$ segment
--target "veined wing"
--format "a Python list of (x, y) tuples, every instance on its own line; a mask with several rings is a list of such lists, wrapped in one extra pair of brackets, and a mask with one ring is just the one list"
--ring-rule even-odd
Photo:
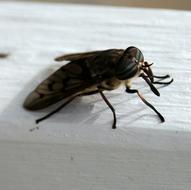
[(111, 50), (91, 52), (79, 54), (70, 54), (65, 57), (61, 58), (65, 60), (70, 60), (71, 62), (63, 66), (50, 76), (37, 86), (37, 87), (26, 99), (24, 103), (24, 108), (31, 110), (35, 110), (44, 108), (70, 96), (74, 96), (77, 94), (82, 94), (86, 93), (87, 94), (97, 90), (96, 85), (102, 82), (110, 77), (113, 77), (114, 71), (114, 66), (122, 54), (124, 50), (109, 49)]
[(121, 55), (124, 51), (123, 49), (108, 49), (108, 50), (92, 51), (88, 52), (76, 53), (63, 55), (56, 58), (55, 57), (55, 61), (73, 61), (81, 59), (85, 59), (93, 57), (96, 57), (103, 53), (107, 53), (112, 54), (113, 52), (117, 53)]
[(63, 66), (38, 85), (36, 89), (32, 92), (29, 95), (26, 99), (24, 103), (24, 106), (26, 109), (33, 110), (41, 109), (53, 104), (65, 98), (75, 94), (79, 93), (87, 88), (91, 87), (94, 83), (90, 80), (89, 79), (88, 73), (84, 71), (84, 70), (81, 63), (72, 62), (68, 64)]

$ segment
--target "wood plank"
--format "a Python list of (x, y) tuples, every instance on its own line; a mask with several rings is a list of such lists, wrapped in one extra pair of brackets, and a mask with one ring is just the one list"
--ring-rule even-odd
[[(154, 190), (152, 189), (183, 190), (190, 189), (191, 177), (191, 127), (190, 115), (191, 111), (191, 81), (190, 77), (191, 43), (190, 23), (191, 13), (186, 11), (176, 11), (162, 10), (88, 6), (56, 4), (0, 2), (0, 53), (9, 53), (8, 57), (0, 60), (0, 92), (0, 180), (1, 188), (6, 190), (39, 189), (94, 189), (130, 189)], [(133, 86), (138, 88), (147, 100), (155, 105), (160, 112), (165, 116), (166, 122), (161, 124), (156, 115), (134, 95), (124, 93), (124, 88), (105, 93), (116, 109), (118, 122), (116, 131), (111, 129), (112, 121), (112, 114), (99, 96), (95, 95), (77, 99), (56, 115), (40, 124), (40, 129), (33, 132), (29, 130), (36, 126), (34, 120), (51, 111), (53, 107), (37, 112), (30, 112), (23, 109), (22, 104), (25, 98), (34, 87), (56, 69), (62, 65), (53, 61), (54, 57), (66, 53), (79, 52), (115, 48), (126, 48), (133, 45), (139, 47), (143, 52), (146, 60), (155, 63), (153, 69), (155, 74), (171, 74), (175, 81), (172, 85), (165, 88), (160, 88), (161, 97), (155, 96), (143, 80), (137, 79), (133, 82)]]

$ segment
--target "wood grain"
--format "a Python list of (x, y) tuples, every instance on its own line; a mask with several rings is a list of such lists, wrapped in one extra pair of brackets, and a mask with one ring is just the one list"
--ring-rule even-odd
[[(6, 59), (0, 59), (0, 104), (0, 183), (1, 189), (11, 190), (34, 189), (45, 190), (60, 189), (90, 189), (95, 190), (99, 189), (158, 190), (164, 189), (169, 190), (189, 190), (191, 185), (191, 123), (190, 119), (191, 113), (191, 72), (190, 68), (191, 54), (191, 27), (190, 23), (191, 13), (186, 11), (176, 11), (162, 10), (88, 6), (35, 3), (18, 3), (0, 2), (0, 52), (6, 52), (10, 54)], [(111, 130), (112, 116), (110, 111), (98, 95), (91, 96), (77, 99), (56, 115), (40, 125), (40, 129), (30, 132), (31, 128), (35, 127), (35, 120), (51, 111), (55, 106), (36, 112), (30, 112), (23, 109), (22, 105), (25, 98), (38, 84), (57, 68), (61, 66), (54, 62), (54, 58), (61, 54), (115, 48), (126, 48), (133, 45), (140, 48), (148, 62), (154, 62), (153, 71), (157, 74), (170, 74), (174, 79), (174, 84), (165, 88), (159, 88), (161, 95), (160, 97), (155, 96), (143, 80), (137, 78), (133, 83), (133, 87), (139, 89), (142, 95), (160, 111), (166, 119), (165, 123), (161, 124), (156, 115), (138, 99), (137, 95), (125, 94), (123, 89), (105, 93), (107, 97), (111, 101), (117, 113), (118, 125), (118, 130)]]

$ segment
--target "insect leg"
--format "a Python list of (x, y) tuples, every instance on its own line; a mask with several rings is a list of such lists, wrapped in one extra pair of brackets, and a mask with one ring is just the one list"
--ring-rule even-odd
[(163, 79), (169, 78), (171, 76), (169, 75), (159, 76), (153, 75), (154, 78)]
[(149, 102), (145, 100), (143, 96), (140, 94), (138, 90), (134, 89), (129, 89), (127, 86), (126, 88), (126, 92), (131, 93), (137, 93), (137, 94), (144, 103), (149, 107), (157, 114), (161, 121), (162, 122), (166, 121), (165, 120), (163, 116), (156, 110), (154, 106), (149, 103)]
[(79, 96), (79, 94), (77, 95), (72, 97), (65, 102), (56, 109), (51, 112), (43, 117), (36, 120), (36, 124), (37, 124), (42, 121), (48, 118), (54, 114), (58, 112), (64, 107), (72, 101), (78, 96)]
[(161, 85), (165, 84), (163, 85), (168, 85), (172, 83), (173, 81), (173, 79), (169, 80), (171, 81), (166, 82), (162, 82), (160, 81), (170, 77), (170, 75), (158, 76), (154, 75), (151, 77), (159, 79), (158, 81), (154, 81), (153, 79), (152, 83), (155, 84), (163, 84)]
[[(149, 79), (143, 72), (140, 76), (145, 80), (150, 87), (152, 91), (155, 95), (160, 96), (160, 93), (159, 92)], [(153, 83), (154, 83), (154, 82), (153, 81)]]
[[(145, 64), (146, 65), (142, 67), (142, 69), (146, 75), (144, 76), (150, 79), (151, 83), (155, 84), (168, 85), (172, 83), (173, 81), (173, 79), (172, 79), (168, 82), (160, 82), (160, 81), (170, 77), (170, 75), (159, 76), (153, 75), (153, 73), (150, 67), (152, 64), (148, 64), (148, 62), (144, 62)], [(154, 78), (161, 79), (158, 81), (154, 81)], [(140, 77), (142, 77), (141, 75), (143, 74), (141, 74)]]
[(115, 110), (111, 104), (108, 100), (103, 93), (101, 89), (98, 88), (98, 90), (101, 96), (105, 102), (111, 110), (112, 111), (114, 120), (113, 121), (112, 129), (116, 129), (116, 115)]
[[(169, 80), (171, 81), (166, 82), (162, 82), (160, 81), (170, 77), (169, 75), (159, 76), (151, 75), (153, 76), (148, 76), (142, 73), (140, 76), (141, 77), (146, 81), (149, 85), (151, 87), (150, 85), (155, 84), (168, 85), (172, 83), (173, 81), (173, 79)], [(154, 78), (161, 79), (158, 81), (154, 81)], [(152, 87), (151, 90), (155, 93), (153, 90), (155, 88)], [(148, 83), (148, 82), (153, 83), (151, 84)]]
[(168, 85), (172, 83), (173, 81), (173, 79), (171, 79), (171, 80), (167, 82), (155, 81), (152, 83), (155, 84)]

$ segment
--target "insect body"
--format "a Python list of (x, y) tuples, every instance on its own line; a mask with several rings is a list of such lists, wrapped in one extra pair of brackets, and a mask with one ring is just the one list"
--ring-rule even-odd
[[(116, 116), (115, 111), (113, 107), (104, 95), (103, 91), (108, 90), (113, 90), (117, 88), (123, 84), (126, 88), (126, 92), (131, 93), (136, 93), (146, 105), (150, 107), (160, 117), (161, 122), (165, 122), (163, 116), (148, 102), (140, 95), (139, 91), (135, 89), (131, 89), (131, 80), (135, 77), (142, 77), (147, 83), (150, 87), (154, 94), (158, 96), (160, 95), (158, 91), (153, 84), (159, 84), (166, 85), (171, 83), (173, 79), (167, 82), (162, 82), (161, 80), (165, 79), (169, 77), (169, 75), (161, 76), (157, 76), (153, 75), (151, 68), (150, 68), (152, 64), (148, 64), (144, 59), (142, 52), (138, 48), (134, 47), (129, 47), (125, 50), (121, 49), (111, 49), (102, 51), (98, 51), (81, 53), (64, 55), (59, 57), (54, 60), (59, 61), (69, 61), (69, 63), (63, 66), (41, 83), (37, 87), (26, 99), (24, 103), (24, 107), (29, 110), (36, 110), (44, 108), (57, 102), (64, 99), (65, 101), (62, 105), (52, 112), (36, 121), (38, 123), (43, 120), (49, 117), (60, 110), (69, 103), (75, 98), (79, 96), (88, 95), (99, 93), (103, 99), (110, 108), (113, 114), (114, 119), (112, 129), (116, 128)], [(153, 80), (158, 77), (160, 81)]]

